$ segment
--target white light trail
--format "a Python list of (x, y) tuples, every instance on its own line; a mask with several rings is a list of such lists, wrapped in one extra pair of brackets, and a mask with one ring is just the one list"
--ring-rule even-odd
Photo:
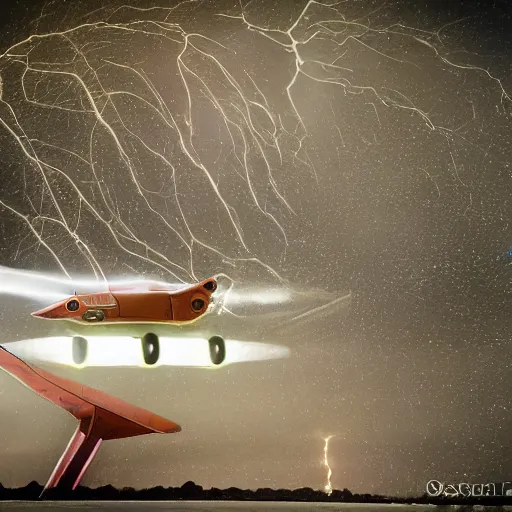
[(154, 365), (147, 365), (144, 361), (140, 339), (129, 336), (80, 336), (87, 340), (87, 357), (83, 364), (77, 365), (73, 359), (73, 338), (69, 336), (58, 336), (23, 340), (2, 344), (6, 349), (22, 359), (35, 363), (39, 362), (63, 365), (76, 368), (93, 367), (133, 367), (154, 368), (165, 366), (218, 368), (237, 363), (288, 358), (291, 350), (284, 346), (237, 340), (226, 340), (226, 360), (219, 365), (215, 365), (211, 362), (207, 338), (195, 337), (160, 337), (160, 352), (158, 360)]
[(76, 293), (81, 294), (108, 291), (108, 286), (123, 285), (129, 284), (138, 286), (142, 289), (150, 285), (158, 285), (172, 290), (181, 288), (186, 285), (182, 283), (166, 283), (161, 281), (141, 279), (136, 277), (132, 280), (124, 279), (114, 279), (108, 282), (99, 282), (92, 279), (69, 279), (58, 276), (29, 271), (21, 270), (0, 266), (0, 295), (5, 294), (25, 298), (37, 302), (50, 303), (65, 299)]

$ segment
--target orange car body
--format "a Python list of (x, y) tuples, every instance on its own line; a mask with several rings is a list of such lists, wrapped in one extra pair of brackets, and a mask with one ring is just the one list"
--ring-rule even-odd
[(211, 297), (217, 286), (216, 280), (211, 278), (197, 284), (176, 289), (156, 283), (148, 285), (137, 283), (122, 285), (109, 285), (109, 291), (74, 296), (31, 314), (37, 318), (69, 320), (84, 323), (109, 323), (113, 322), (128, 323), (134, 322), (141, 323), (178, 323), (193, 322), (206, 313), (211, 301)]

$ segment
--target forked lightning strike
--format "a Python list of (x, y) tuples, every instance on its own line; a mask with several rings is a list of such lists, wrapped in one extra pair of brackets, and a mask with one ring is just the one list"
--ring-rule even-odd
[[(68, 260), (85, 262), (99, 279), (106, 280), (111, 271), (103, 268), (109, 257), (142, 273), (168, 273), (181, 282), (200, 281), (198, 263), (223, 272), (226, 266), (235, 271), (251, 260), (281, 280), (278, 273), (265, 260), (269, 252), (250, 236), (259, 232), (282, 257), (289, 240), (288, 229), (304, 223), (297, 211), (299, 185), (286, 190), (285, 184), (319, 175), (307, 150), (312, 147), (308, 116), (304, 114), (298, 89), (301, 84), (362, 99), (362, 105), (372, 104), (380, 131), (382, 112), (393, 109), (446, 138), (447, 152), (456, 140), (487, 152), (459, 131), (479, 120), (472, 101), (466, 120), (443, 120), (401, 83), (390, 88), (386, 76), (360, 74), (352, 59), (356, 52), (419, 74), (423, 61), (414, 62), (412, 47), (439, 63), (439, 69), (478, 76), (485, 81), (505, 114), (512, 101), (500, 80), (485, 68), (455, 62), (444, 50), (437, 32), (397, 24), (383, 28), (342, 13), (342, 3), (305, 1), (287, 27), (262, 26), (242, 7), (219, 9), (215, 19), (225, 27), (214, 36), (191, 25), (187, 10), (196, 9), (200, 3), (186, 1), (172, 8), (155, 6), (147, 9), (124, 6), (91, 13), (87, 22), (61, 31), (35, 34), (11, 46), (0, 57), (0, 127), (19, 150), (19, 172), (23, 174), (24, 186), (19, 197), (0, 197), (0, 209), (23, 229), (20, 246), (32, 240), (37, 250), (43, 247), (67, 276), (71, 270)], [(257, 62), (236, 61), (245, 46), (232, 40), (244, 28), (265, 44), (282, 50), (288, 68), (276, 91), (254, 68)], [(201, 123), (209, 115), (218, 130), (218, 146), (212, 150)], [(193, 216), (200, 209), (204, 217), (216, 218), (220, 231)], [(49, 130), (40, 129), (35, 119), (47, 118)], [(473, 204), (470, 185), (460, 192)], [(250, 214), (241, 216), (241, 205), (249, 206)], [(330, 46), (324, 57), (316, 49)], [(151, 66), (156, 47), (157, 70)], [(382, 41), (393, 41), (388, 50)], [(221, 32), (234, 36), (219, 38)]]

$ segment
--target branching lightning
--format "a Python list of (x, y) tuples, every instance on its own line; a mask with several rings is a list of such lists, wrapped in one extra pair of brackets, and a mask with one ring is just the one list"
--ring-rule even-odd
[[(22, 176), (22, 189), (7, 180), (0, 201), (0, 211), (20, 228), (15, 258), (44, 251), (65, 276), (86, 268), (101, 281), (123, 268), (143, 274), (154, 273), (185, 283), (203, 277), (207, 268), (228, 275), (234, 270), (250, 265), (283, 282), (267, 257), (269, 246), (284, 255), (290, 242), (288, 231), (301, 223), (298, 194), (287, 183), (319, 179), (315, 162), (308, 152), (315, 144), (298, 90), (303, 85), (328, 88), (329, 93), (360, 97), (365, 109), (370, 105), (376, 129), (382, 129), (382, 112), (394, 109), (444, 138), (469, 209), (473, 203), (472, 187), (461, 179), (452, 149), (457, 140), (488, 153), (467, 135), (468, 128), (479, 120), (473, 102), (468, 117), (453, 123), (431, 113), (432, 108), (399, 84), (391, 87), (384, 79), (356, 68), (360, 55), (421, 74), (423, 59), (414, 60), (407, 48), (412, 47), (452, 74), (472, 74), (485, 81), (489, 90), (497, 93), (497, 112), (508, 116), (512, 99), (499, 79), (485, 68), (453, 61), (442, 45), (440, 33), (397, 24), (382, 28), (369, 23), (375, 13), (351, 19), (338, 3), (308, 0), (285, 29), (260, 26), (245, 8), (216, 9), (215, 20), (223, 26), (214, 36), (192, 24), (188, 14), (202, 3), (188, 0), (174, 7), (135, 8), (128, 5), (91, 12), (88, 22), (60, 31), (34, 34), (0, 54), (0, 130), (17, 155), (14, 180)], [(243, 60), (244, 45), (233, 37), (243, 33), (283, 52), (289, 79), (272, 88), (250, 59)], [(343, 134), (334, 115), (334, 126), (345, 147)], [(383, 41), (395, 41), (392, 51), (383, 46)]]
[[(256, 209), (278, 229), (283, 241), (287, 245), (286, 231), (273, 212), (267, 211), (260, 194), (268, 204), (270, 190), (289, 213), (295, 214), (273, 176), (274, 161), (281, 161), (280, 137), (275, 115), (269, 110), (268, 102), (251, 75), (252, 91), (245, 90), (214, 53), (216, 49), (230, 51), (225, 46), (202, 34), (188, 33), (178, 24), (165, 21), (136, 19), (125, 23), (105, 21), (83, 24), (65, 31), (34, 35), (8, 49), (0, 58), (0, 64), (10, 64), (14, 70), (8, 78), (19, 80), (22, 97), (28, 107), (67, 117), (68, 122), (84, 119), (92, 127), (78, 150), (68, 148), (35, 134), (32, 126), (25, 126), (20, 101), (2, 97), (0, 107), (0, 124), (14, 140), (24, 158), (30, 163), (44, 189), (38, 205), (31, 197), (33, 192), (25, 179), (24, 201), (30, 206), (27, 213), (5, 201), (0, 201), (0, 206), (23, 221), (35, 238), (37, 244), (47, 249), (61, 270), (67, 274), (68, 267), (49, 241), (48, 231), (58, 230), (60, 238), (69, 237), (98, 278), (105, 279), (105, 273), (87, 241), (89, 230), (83, 219), (86, 215), (109, 235), (121, 258), (142, 260), (143, 264), (182, 281), (197, 279), (194, 268), (194, 252), (202, 250), (225, 262), (252, 261), (278, 274), (262, 261), (251, 254), (237, 210), (230, 203), (240, 198), (226, 199), (219, 185), (219, 166), (209, 162), (209, 155), (199, 149), (204, 142), (196, 137), (197, 110), (205, 97), (216, 111), (230, 141), (223, 164), (230, 163), (245, 182)], [(107, 41), (122, 38), (124, 34), (143, 37), (154, 43), (170, 44), (169, 52), (176, 50), (175, 64), (187, 100), (185, 113), (173, 112), (171, 103), (163, 97), (169, 93), (159, 88), (142, 66), (126, 64), (104, 56), (101, 44), (89, 39), (100, 32)], [(185, 173), (195, 173), (194, 169), (203, 175), (204, 190), (201, 195), (221, 207), (241, 250), (240, 256), (230, 255), (198, 236), (189, 219), (179, 187)], [(134, 206), (155, 218), (153, 222), (160, 225), (162, 236), (172, 240), (173, 253), (188, 253), (188, 266), (168, 257), (170, 250), (158, 250), (129, 218), (128, 210)], [(124, 176), (108, 174), (107, 169), (98, 166), (97, 142), (110, 146)], [(157, 137), (146, 137), (125, 107), (128, 106), (145, 110), (147, 118), (153, 121), (160, 132)], [(144, 184), (142, 158), (153, 159), (160, 166), (158, 174), (162, 181), (157, 191)], [(253, 183), (251, 167), (259, 161), (267, 170), (269, 190), (258, 190)], [(44, 54), (45, 44), (55, 44), (64, 57), (43, 61), (32, 57), (30, 53)], [(208, 74), (218, 73), (231, 98), (225, 99), (215, 92), (216, 81), (208, 82)], [(133, 186), (129, 205), (120, 203), (124, 200), (115, 189), (120, 180)], [(270, 133), (255, 118), (255, 107), (274, 126)], [(108, 73), (117, 74), (120, 69), (119, 88), (109, 83)], [(200, 69), (193, 58), (205, 60), (214, 70)], [(110, 21), (116, 13), (135, 10), (126, 5), (109, 16)], [(70, 190), (66, 199), (59, 197), (61, 186)], [(136, 13), (153, 14), (156, 10), (136, 8)], [(161, 8), (167, 19), (174, 9)], [(70, 203), (76, 205), (75, 214), (69, 216)], [(69, 167), (82, 167), (73, 177)], [(208, 53), (200, 44), (214, 46)], [(128, 79), (132, 90), (124, 85)], [(227, 223), (222, 230), (229, 232)]]

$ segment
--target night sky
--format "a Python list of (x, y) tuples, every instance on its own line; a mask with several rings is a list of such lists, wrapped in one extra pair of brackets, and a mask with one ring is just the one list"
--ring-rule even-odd
[[(512, 172), (512, 20), (508, 2), (379, 2), (368, 0), (337, 2), (136, 1), (57, 0), (33, 3), (4, 1), (0, 32), (0, 265), (75, 279), (150, 277), (173, 282), (194, 282), (217, 274), (238, 293), (253, 298), (193, 325), (192, 330), (288, 346), (289, 359), (246, 363), (216, 369), (165, 368), (151, 369), (46, 367), (56, 373), (96, 387), (180, 423), (183, 432), (105, 443), (84, 479), (85, 484), (141, 487), (179, 485), (190, 479), (206, 487), (324, 487), (326, 474), (323, 464), (324, 437), (331, 435), (329, 454), (333, 487), (363, 492), (420, 494), (429, 479), (476, 483), (512, 479), (511, 355)], [(5, 373), (0, 373), (0, 482), (5, 486), (21, 486), (33, 479), (45, 483), (76, 426), (71, 416), (36, 396)], [(44, 306), (34, 299), (1, 294), (2, 343), (62, 333), (63, 326), (30, 318), (29, 313)], [(290, 298), (278, 304), (258, 305), (262, 290), (288, 290)]]

